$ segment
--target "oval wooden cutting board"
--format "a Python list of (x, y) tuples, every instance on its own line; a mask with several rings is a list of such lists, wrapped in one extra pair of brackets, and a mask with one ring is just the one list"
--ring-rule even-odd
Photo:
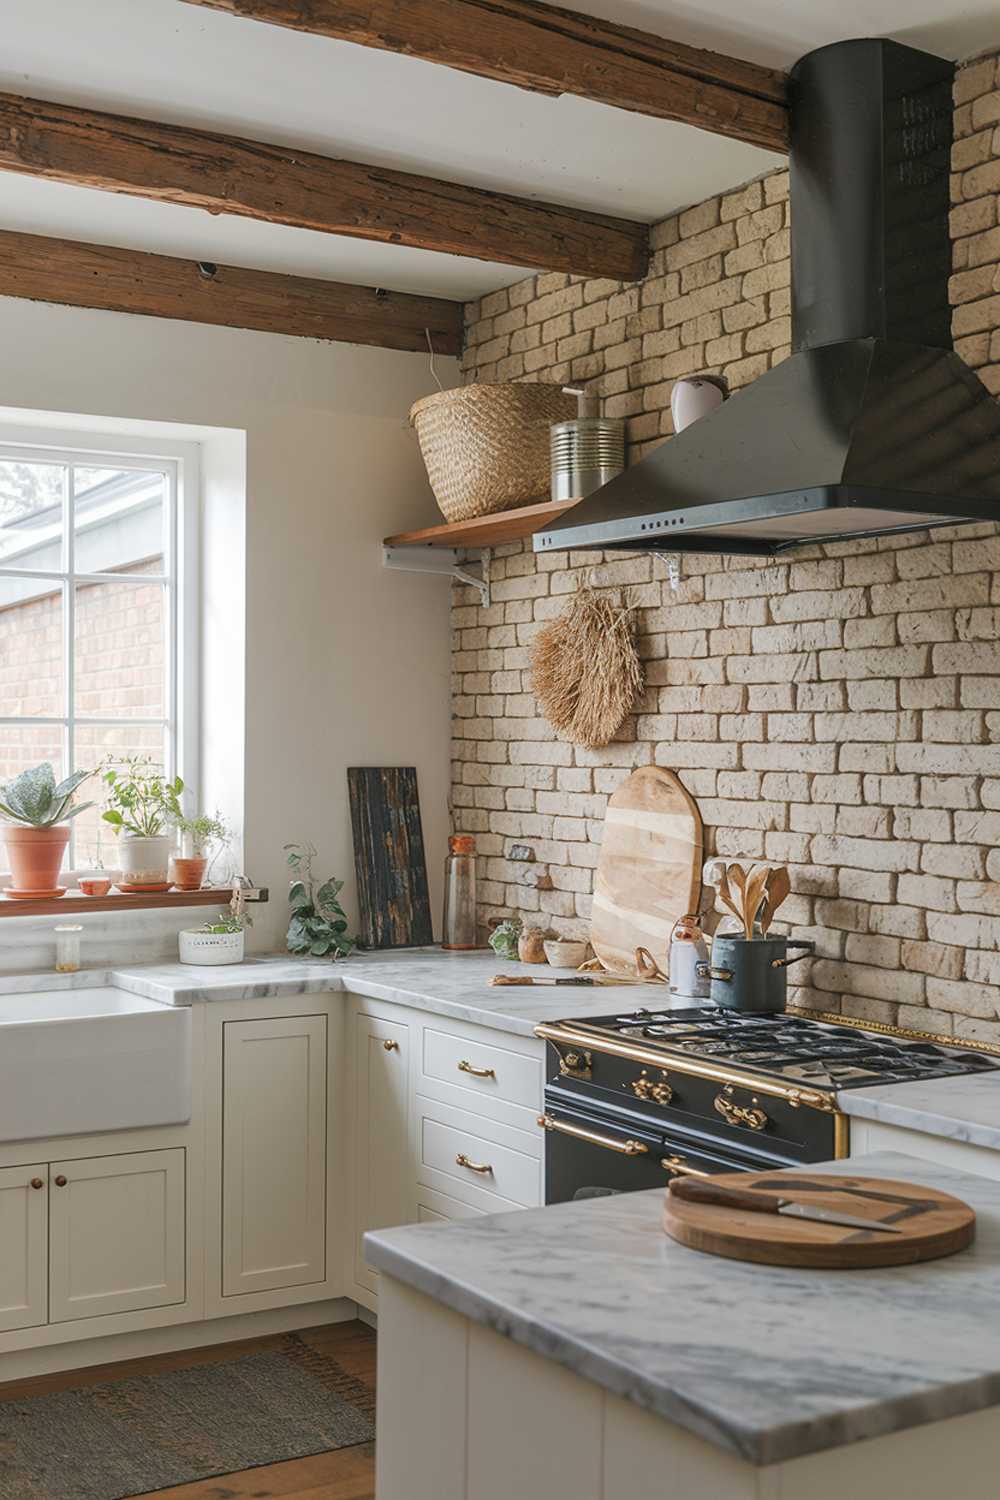
[(753, 1188), (865, 1218), (897, 1225), (901, 1232), (894, 1234), (819, 1223), (788, 1216), (741, 1211), (717, 1206), (686, 1203), (666, 1195), (663, 1220), (667, 1235), (692, 1249), (756, 1263), (807, 1268), (854, 1269), (910, 1264), (950, 1255), (969, 1246), (975, 1234), (975, 1213), (965, 1202), (934, 1189), (907, 1182), (852, 1176), (779, 1171), (768, 1173), (728, 1173), (713, 1177), (713, 1182), (741, 1189)]
[(633, 773), (612, 795), (606, 813), (603, 840), (596, 872), (591, 923), (591, 945), (606, 969), (619, 973), (635, 974), (635, 948), (646, 947), (666, 972), (670, 932), (677, 918), (697, 911), (700, 898), (703, 841), (702, 822), (697, 805), (673, 773), (657, 767), (643, 767)]

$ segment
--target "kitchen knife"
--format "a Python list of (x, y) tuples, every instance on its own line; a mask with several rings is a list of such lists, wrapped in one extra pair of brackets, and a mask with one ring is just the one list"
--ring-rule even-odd
[(668, 1191), (672, 1197), (683, 1202), (723, 1207), (735, 1210), (792, 1217), (856, 1229), (893, 1233), (901, 1232), (900, 1228), (875, 1219), (856, 1216), (817, 1205), (801, 1203), (769, 1193), (727, 1187), (709, 1180), (690, 1177), (671, 1180)]

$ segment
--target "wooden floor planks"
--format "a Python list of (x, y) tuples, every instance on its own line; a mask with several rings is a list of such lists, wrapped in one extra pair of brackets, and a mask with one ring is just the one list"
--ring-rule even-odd
[[(374, 1444), (362, 1445), (199, 1481), (146, 1495), (143, 1500), (374, 1500)], [(240, 1354), (260, 1352), (281, 1343), (281, 1335), (167, 1354), (0, 1384), (0, 1402), (124, 1378), (228, 1359)], [(299, 1337), (336, 1360), (360, 1382), (375, 1389), (375, 1332), (360, 1320), (301, 1331)]]

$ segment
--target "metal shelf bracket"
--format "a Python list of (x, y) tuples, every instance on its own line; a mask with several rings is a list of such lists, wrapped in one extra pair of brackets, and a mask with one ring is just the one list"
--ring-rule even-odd
[[(394, 570), (436, 574), (450, 577), (478, 590), (483, 608), (490, 606), (490, 587), (488, 554), (484, 552), (478, 565), (465, 563), (462, 553), (454, 549), (426, 546), (392, 546), (382, 545), (382, 566)], [(470, 566), (479, 568), (478, 572), (469, 571)]]

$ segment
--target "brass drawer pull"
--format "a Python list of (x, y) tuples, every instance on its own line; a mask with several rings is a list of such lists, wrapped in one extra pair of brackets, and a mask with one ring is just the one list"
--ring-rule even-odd
[(400, 1051), (400, 1045), (398, 1041), (393, 1039), (386, 1039), (383, 1043), (384, 1050), (387, 1052)]
[(702, 1178), (708, 1178), (713, 1174), (688, 1166), (683, 1158), (677, 1155), (661, 1159), (661, 1166), (670, 1173), (682, 1176), (690, 1176)]
[(545, 1130), (556, 1131), (627, 1156), (633, 1156), (648, 1153), (648, 1147), (643, 1143), (633, 1139), (621, 1141), (557, 1119), (549, 1115), (543, 1115), (538, 1118), (538, 1124)]
[(739, 1105), (732, 1096), (732, 1086), (728, 1086), (714, 1098), (714, 1108), (731, 1126), (744, 1126), (753, 1130), (761, 1130), (768, 1124), (768, 1116), (760, 1106), (756, 1097), (752, 1097), (750, 1106)]
[(37, 1176), (30, 1179), (30, 1185), (32, 1189), (39, 1190), (44, 1187), (44, 1180)]
[(471, 1076), (484, 1079), (488, 1078), (495, 1079), (496, 1075), (495, 1069), (491, 1068), (480, 1068), (475, 1066), (468, 1060), (462, 1059), (457, 1064), (458, 1070)]
[(493, 1166), (489, 1164), (476, 1163), (472, 1161), (463, 1153), (458, 1153), (455, 1158), (456, 1164), (473, 1172), (482, 1175), (493, 1175)]

